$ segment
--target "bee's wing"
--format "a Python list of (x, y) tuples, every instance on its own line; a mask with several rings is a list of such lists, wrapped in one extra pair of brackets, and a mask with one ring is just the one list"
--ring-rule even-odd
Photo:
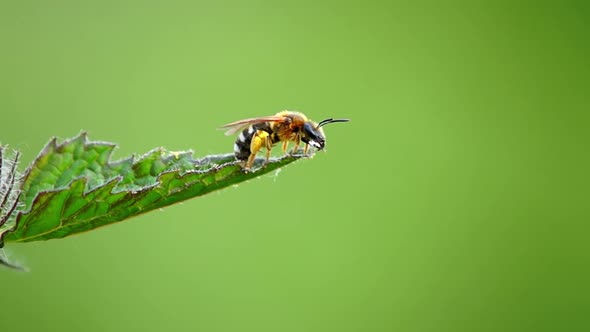
[(284, 120), (284, 116), (264, 116), (266, 117), (261, 117), (245, 119), (233, 122), (218, 128), (222, 130), (226, 130), (225, 135), (232, 135), (238, 132), (248, 126), (254, 124), (266, 122), (279, 122)]

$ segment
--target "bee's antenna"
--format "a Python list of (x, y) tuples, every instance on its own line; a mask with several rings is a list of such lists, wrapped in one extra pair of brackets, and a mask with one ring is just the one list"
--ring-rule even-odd
[(347, 122), (351, 120), (347, 119), (339, 119), (327, 118), (329, 119), (322, 120), (322, 121), (318, 123), (317, 128), (321, 127), (329, 123), (343, 122)]

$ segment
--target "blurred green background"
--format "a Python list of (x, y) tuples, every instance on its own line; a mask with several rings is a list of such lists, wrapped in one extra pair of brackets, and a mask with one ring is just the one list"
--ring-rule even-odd
[(141, 329), (147, 331), (589, 331), (590, 325), (589, 165), (590, 9), (584, 2), (501, 2), (285, 1), (183, 1), (6, 1), (0, 1), (0, 140), (24, 153), (23, 168), (52, 136), (70, 137), (85, 129), (92, 139), (118, 142), (116, 159), (162, 146), (174, 150), (193, 149), (196, 155), (231, 152), (234, 138), (215, 130), (219, 125), (246, 117), (268, 115), (284, 109), (298, 109), (317, 121), (327, 117), (350, 117), (352, 123), (327, 126), (328, 151), (286, 167), (278, 176), (269, 176), (88, 233), (60, 240), (6, 246), (11, 258), (32, 268), (29, 274), (0, 269), (1, 331), (103, 331)]

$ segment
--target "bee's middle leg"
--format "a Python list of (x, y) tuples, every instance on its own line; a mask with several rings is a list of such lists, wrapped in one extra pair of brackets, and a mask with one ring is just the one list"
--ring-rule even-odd
[(296, 137), (294, 141), (294, 143), (295, 143), (293, 148), (289, 154), (292, 155), (296, 154), (299, 148), (301, 140), (300, 137)]

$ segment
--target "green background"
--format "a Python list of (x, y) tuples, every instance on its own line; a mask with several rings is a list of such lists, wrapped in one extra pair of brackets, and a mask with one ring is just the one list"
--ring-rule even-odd
[(327, 152), (285, 167), (282, 172), (88, 233), (60, 240), (6, 246), (11, 258), (30, 267), (30, 274), (0, 269), (0, 331), (100, 331), (141, 329), (147, 331), (586, 331), (590, 330), (590, 230), (589, 177), (590, 9), (581, 2), (484, 3), (341, 1), (228, 2), (14, 1), (0, 1), (0, 141), (20, 150), (28, 164), (51, 136), (70, 137), (85, 129), (93, 139), (118, 142), (117, 159), (159, 146), (174, 150), (194, 149), (196, 155), (231, 152), (234, 138), (215, 130), (220, 124), (294, 108), (317, 120), (329, 117), (350, 117), (353, 122), (326, 126)]

